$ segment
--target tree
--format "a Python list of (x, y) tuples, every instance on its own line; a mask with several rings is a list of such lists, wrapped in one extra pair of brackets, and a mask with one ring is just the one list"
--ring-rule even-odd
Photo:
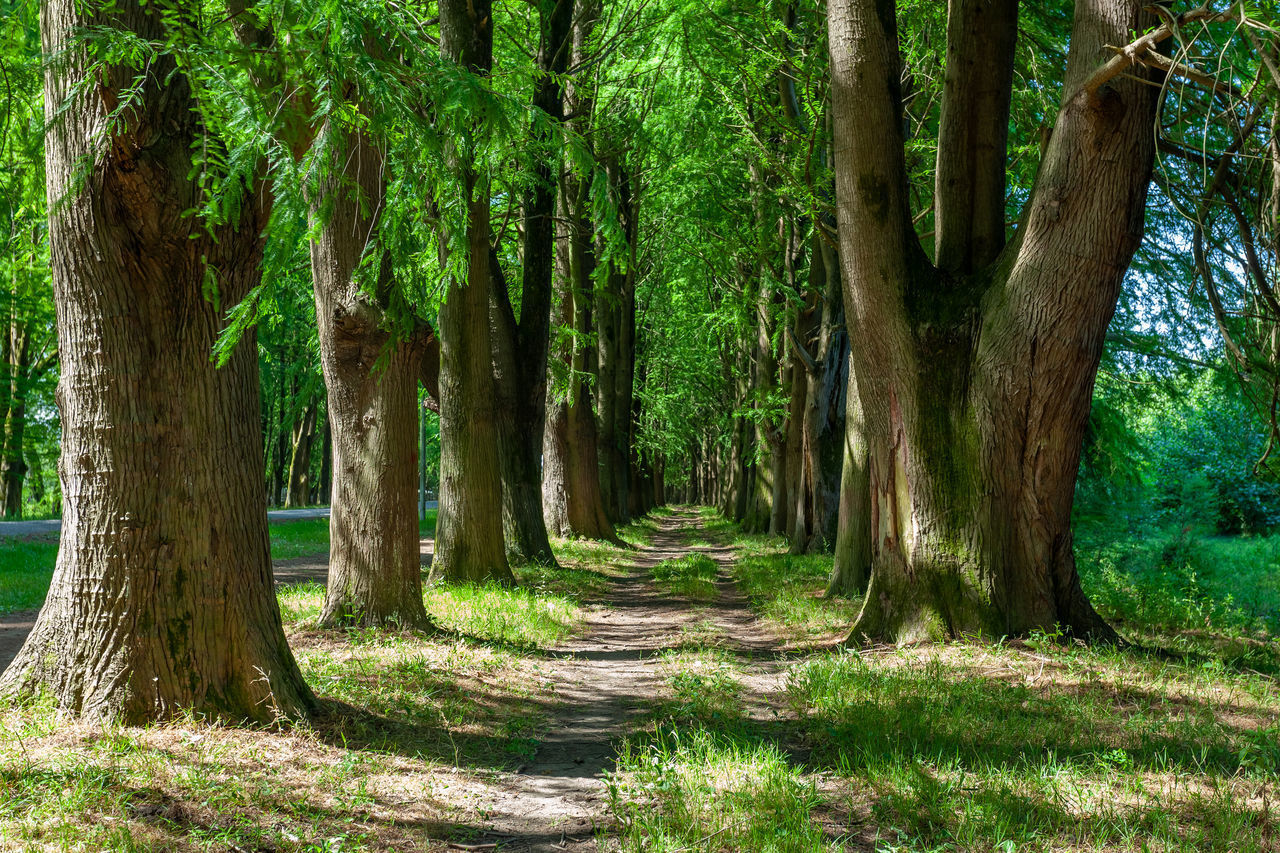
[(941, 121), (937, 133), (934, 257), (932, 261), (914, 233), (901, 126), (900, 69), (894, 5), (861, 0), (834, 0), (829, 7), (839, 229), (855, 373), (869, 441), (872, 574), (867, 596), (851, 636), (918, 641), (978, 632), (996, 636), (1061, 626), (1080, 636), (1112, 641), (1116, 635), (1096, 614), (1081, 589), (1073, 558), (1070, 513), (1083, 433), (1102, 345), (1125, 271), (1142, 235), (1143, 215), (1154, 152), (1152, 129), (1157, 95), (1146, 70), (1110, 53), (1105, 46), (1127, 44), (1143, 22), (1137, 0), (1087, 0), (1077, 3), (1060, 104), (1034, 186), (1011, 240), (1005, 237), (1007, 141), (1018, 13), (1017, 1), (951, 3)]
[[(442, 237), (443, 268), (457, 264), (448, 274), (447, 293), (439, 317), (440, 357), (439, 387), (441, 448), (440, 475), (440, 507), (437, 524), (433, 573), (456, 580), (516, 583), (506, 558), (501, 514), (494, 510), (503, 505), (489, 315), (491, 285), (490, 204), (488, 179), (477, 167), (476, 134), (468, 131), (453, 142), (448, 153), (451, 168), (461, 185), (466, 220)], [(481, 78), (488, 75), (493, 61), (493, 10), (488, 0), (442, 0), (440, 7), (440, 47), (442, 56)], [(462, 253), (461, 263), (447, 256), (451, 253)]]
[[(423, 603), (417, 511), (418, 431), (417, 389), (426, 336), (419, 327), (403, 333), (391, 317), (395, 285), (391, 256), (378, 248), (375, 236), (386, 199), (386, 162), (380, 146), (363, 132), (343, 126), (339, 118), (330, 118), (316, 140), (324, 149), (325, 174), (312, 211), (324, 224), (310, 247), (321, 357), (326, 382), (333, 457), (332, 510), (330, 520), (330, 554), (325, 605), (319, 620), (322, 626), (362, 625), (425, 628), (431, 624)], [(376, 278), (371, 287), (363, 280), (362, 269)]]
[(555, 564), (542, 509), (542, 447), (546, 416), (547, 373), (555, 246), (556, 173), (560, 155), (551, 123), (564, 121), (564, 77), (569, 65), (574, 0), (540, 0), (537, 4), (539, 42), (532, 104), (537, 111), (531, 118), (531, 181), (522, 200), (523, 240), (519, 319), (495, 257), (491, 262), (494, 287), (492, 328), (502, 467), (503, 526), (506, 547), (510, 559)]
[[(617, 541), (616, 533), (606, 510), (600, 485), (598, 435), (589, 383), (594, 364), (593, 280), (596, 266), (592, 224), (588, 215), (590, 186), (582, 172), (590, 170), (582, 163), (574, 163), (562, 180), (560, 210), (565, 224), (558, 234), (553, 324), (561, 331), (552, 364), (554, 382), (548, 385), (549, 398), (543, 448), (544, 470), (542, 487), (544, 516), (549, 530), (561, 536), (576, 536)], [(590, 60), (590, 43), (600, 15), (600, 0), (576, 0), (572, 36), (571, 66), (581, 68)], [(566, 91), (566, 103), (574, 117), (570, 126), (588, 143), (594, 104), (590, 83), (575, 77)]]
[(22, 516), (24, 484), (34, 450), (28, 438), (28, 411), (32, 402), (42, 403), (52, 397), (48, 392), (57, 368), (57, 342), (53, 331), (54, 315), (49, 281), (41, 117), (39, 34), (33, 17), (19, 12), (0, 25), (0, 73), (5, 81), (6, 97), (0, 108), (0, 234), (0, 398), (0, 503), (5, 518), (18, 518)]
[[(258, 281), (269, 198), (251, 175), (228, 180), (238, 200), (236, 215), (225, 222), (188, 215), (203, 205), (192, 154), (218, 141), (207, 136), (189, 81), (168, 49), (172, 26), (197, 27), (199, 8), (186, 4), (159, 7), (125, 0), (98, 9), (67, 0), (47, 0), (42, 17), (44, 44), (55, 61), (45, 78), (51, 124), (47, 145), (53, 275), (62, 363), (64, 518), (61, 547), (49, 595), (30, 636), (0, 682), (4, 694), (31, 694), (45, 689), (65, 711), (134, 722), (174, 716), (184, 711), (263, 721), (307, 712), (314, 702), (285, 641), (273, 588), (262, 472), (257, 364), (251, 333), (216, 368), (210, 354), (225, 324), (222, 307), (239, 301)], [(79, 34), (103, 26), (127, 33), (124, 52), (81, 41)]]

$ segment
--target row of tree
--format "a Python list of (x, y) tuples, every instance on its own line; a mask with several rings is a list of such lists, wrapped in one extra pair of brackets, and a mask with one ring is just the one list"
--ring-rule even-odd
[[(41, 12), (49, 253), (57, 318), (65, 531), (50, 596), (26, 645), (0, 683), (6, 692), (50, 691), (70, 711), (148, 719), (186, 709), (258, 719), (305, 713), (314, 701), (287, 647), (274, 597), (264, 509), (269, 500), (307, 502), (332, 483), (331, 558), (322, 625), (425, 627), (415, 499), (422, 395), (439, 415), (440, 501), (433, 573), (455, 580), (515, 583), (512, 562), (554, 560), (548, 534), (616, 539), (615, 526), (668, 497), (716, 504), (750, 529), (786, 535), (795, 551), (834, 548), (833, 592), (865, 595), (853, 635), (908, 642), (1059, 627), (1100, 640), (1115, 638), (1083, 594), (1071, 547), (1071, 507), (1095, 378), (1128, 267), (1141, 243), (1158, 152), (1177, 148), (1176, 169), (1222, 172), (1203, 192), (1207, 211), (1226, 187), (1248, 225), (1228, 235), (1197, 227), (1197, 258), (1221, 327), (1234, 322), (1212, 275), (1241, 244), (1275, 264), (1275, 30), (1250, 6), (1146, 12), (1138, 0), (1094, 0), (1020, 8), (1016, 0), (909, 2), (543, 0), (509, 9), (484, 0), (381, 2), (45, 0)], [(1162, 221), (1158, 240), (1176, 242), (1177, 221)], [(1210, 75), (1201, 56), (1212, 48), (1223, 58)]]

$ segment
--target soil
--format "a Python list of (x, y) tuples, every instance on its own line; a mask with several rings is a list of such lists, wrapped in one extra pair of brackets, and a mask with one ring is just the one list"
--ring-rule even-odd
[[(729, 574), (734, 552), (726, 545), (691, 547), (683, 543), (699, 532), (697, 513), (680, 510), (666, 518), (648, 546), (638, 550), (627, 575), (613, 580), (613, 588), (588, 614), (586, 631), (551, 652), (559, 659), (550, 674), (561, 702), (534, 758), (517, 773), (504, 774), (489, 796), (475, 805), (488, 829), (480, 840), (454, 846), (460, 849), (488, 849), (484, 845), (497, 843), (499, 851), (574, 853), (597, 850), (596, 832), (608, 832), (605, 816), (607, 801), (606, 774), (613, 769), (617, 741), (638, 729), (648, 701), (662, 693), (661, 652), (687, 643), (690, 628), (701, 639), (713, 630), (717, 647), (744, 658), (743, 689), (749, 713), (762, 719), (773, 717), (782, 684), (784, 665), (777, 654), (780, 645), (751, 614), (746, 601)], [(649, 572), (658, 562), (700, 551), (715, 560), (719, 568), (718, 598), (703, 605), (675, 599), (653, 586)]]

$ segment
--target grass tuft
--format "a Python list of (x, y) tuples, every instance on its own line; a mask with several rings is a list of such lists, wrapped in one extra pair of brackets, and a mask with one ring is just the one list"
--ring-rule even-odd
[(716, 582), (718, 575), (718, 567), (714, 560), (704, 554), (692, 553), (681, 557), (665, 560), (653, 567), (652, 574), (657, 583), (673, 595), (695, 601), (711, 601), (718, 597)]

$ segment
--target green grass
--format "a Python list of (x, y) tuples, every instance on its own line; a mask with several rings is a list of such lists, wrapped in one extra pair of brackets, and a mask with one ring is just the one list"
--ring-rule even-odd
[(1077, 559), (1085, 590), (1099, 611), (1126, 635), (1137, 642), (1195, 654), (1208, 654), (1245, 667), (1280, 673), (1280, 539), (1280, 535), (1265, 537), (1201, 537), (1182, 529), (1146, 538), (1125, 538), (1102, 526), (1080, 525), (1077, 534)]
[(711, 601), (718, 597), (716, 582), (718, 575), (718, 565), (709, 557), (699, 552), (676, 558), (665, 560), (653, 567), (652, 574), (655, 580), (661, 587), (675, 596), (695, 601)]
[(520, 648), (547, 649), (568, 635), (581, 618), (575, 602), (563, 597), (519, 587), (513, 589), (494, 585), (438, 585), (428, 590), (426, 596), (427, 610), (441, 627), (471, 637)]
[(734, 540), (735, 550), (741, 555), (733, 567), (733, 573), (756, 613), (765, 618), (779, 635), (798, 641), (833, 637), (847, 631), (856, 616), (860, 602), (841, 597), (826, 598), (822, 595), (831, 571), (831, 556), (822, 554), (797, 556), (787, 555), (785, 542), (777, 537), (739, 535)]
[(58, 541), (28, 540), (0, 540), (0, 613), (40, 608), (46, 597), (58, 551)]
[[(41, 607), (47, 594), (57, 557), (58, 544), (56, 540), (37, 539), (27, 540), (0, 539), (0, 614)], [(329, 547), (329, 519), (305, 519), (305, 520), (273, 522), (270, 526), (272, 559), (278, 560), (327, 555)], [(420, 536), (433, 537), (437, 511), (429, 509), (426, 519), (420, 522)]]
[(1098, 653), (1073, 649), (1030, 655), (1000, 648), (956, 645), (940, 652), (900, 652), (885, 658), (848, 652), (820, 655), (792, 670), (788, 691), (813, 762), (846, 780), (849, 803), (868, 807), (882, 837), (905, 850), (974, 850), (1127, 849), (1273, 851), (1276, 809), (1255, 795), (1274, 786), (1280, 769), (1280, 705), (1272, 679), (1212, 674), (1119, 652)]
[(621, 851), (751, 850), (784, 853), (843, 849), (836, 838), (828, 837), (816, 815), (826, 804), (814, 785), (776, 742), (759, 736), (758, 728), (744, 715), (742, 669), (729, 652), (703, 648), (697, 651), (668, 651), (660, 658), (666, 688), (653, 704), (650, 727), (622, 742), (614, 774), (608, 778), (609, 808), (618, 828)]
[(673, 853), (692, 850), (759, 851), (763, 853), (805, 853), (845, 849), (834, 839), (828, 839), (814, 815), (823, 803), (815, 788), (806, 782), (778, 749), (768, 744), (745, 742), (698, 728), (688, 732), (670, 728), (640, 743), (628, 741), (619, 752), (616, 775), (609, 779), (610, 809), (617, 823), (621, 850), (651, 853)]
[[(509, 588), (496, 585), (449, 584), (440, 583), (427, 588), (424, 595), (424, 606), (441, 629), (460, 636), (517, 649), (547, 649), (570, 634), (581, 618), (576, 602), (566, 597), (523, 587)], [(325, 592), (323, 585), (313, 582), (282, 587), (277, 594), (285, 624), (314, 625), (323, 607)], [(348, 635), (357, 642), (378, 642), (384, 632), (355, 630)]]
[[(1222, 644), (1200, 643), (1196, 654), (1177, 656), (1139, 650), (1094, 650), (1062, 643), (1058, 636), (1038, 635), (1021, 644), (960, 644), (920, 649), (818, 652), (793, 662), (765, 664), (786, 674), (783, 696), (754, 693), (743, 661), (726, 647), (664, 653), (665, 686), (644, 729), (623, 744), (609, 802), (625, 850), (777, 850), (974, 851), (1138, 850), (1259, 852), (1280, 850), (1280, 685)], [(733, 571), (757, 612), (793, 640), (840, 634), (854, 616), (858, 602), (822, 599), (830, 557), (788, 557), (780, 540), (736, 535), (732, 541), (740, 558)], [(1147, 611), (1168, 638), (1174, 625), (1190, 625), (1218, 639), (1241, 633), (1240, 608), (1230, 609), (1230, 572), (1252, 585), (1269, 576), (1270, 568), (1231, 565), (1267, 556), (1238, 543), (1211, 543), (1221, 564), (1201, 578), (1196, 595), (1175, 596), (1176, 578), (1146, 587)], [(1125, 629), (1158, 630), (1136, 621), (1124, 623)], [(724, 541), (728, 533), (695, 535)]]

